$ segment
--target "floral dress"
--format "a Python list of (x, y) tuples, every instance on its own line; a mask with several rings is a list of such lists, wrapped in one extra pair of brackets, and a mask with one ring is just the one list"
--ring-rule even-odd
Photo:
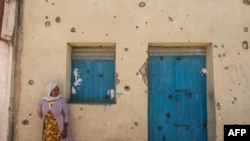
[[(44, 122), (43, 137), (43, 141), (60, 141), (61, 139), (61, 135), (55, 118), (52, 112), (50, 110), (46, 113)], [(51, 109), (52, 108), (54, 104), (54, 101), (49, 101), (49, 105)]]

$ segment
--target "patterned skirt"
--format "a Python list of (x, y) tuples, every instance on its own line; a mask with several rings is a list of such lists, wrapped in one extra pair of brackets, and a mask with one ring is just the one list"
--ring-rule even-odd
[(61, 136), (56, 120), (54, 116), (51, 111), (48, 111), (45, 116), (44, 126), (43, 133), (43, 141), (61, 141)]

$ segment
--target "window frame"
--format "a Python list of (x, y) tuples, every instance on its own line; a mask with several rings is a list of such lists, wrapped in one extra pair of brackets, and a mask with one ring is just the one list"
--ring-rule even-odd
[[(71, 65), (70, 68), (71, 68), (71, 73), (70, 73), (70, 96), (69, 96), (69, 103), (82, 103), (82, 104), (115, 104), (116, 103), (116, 72), (115, 72), (115, 46), (73, 46), (71, 47), (71, 59), (70, 60), (71, 61)], [(112, 70), (110, 72), (103, 72), (105, 74), (105, 73), (108, 73), (108, 75), (110, 75), (109, 78), (111, 78), (111, 79), (108, 79), (108, 82), (111, 83), (108, 86), (106, 86), (106, 83), (100, 83), (94, 86), (95, 82), (98, 82), (96, 79), (99, 79), (97, 77), (100, 77), (100, 76), (96, 76), (96, 75), (101, 75), (96, 73), (98, 73), (98, 71), (102, 71), (102, 70), (100, 70), (100, 67), (97, 69), (95, 66), (83, 66), (83, 64), (82, 63), (90, 63), (91, 65), (94, 65), (95, 63), (99, 63), (99, 64), (96, 64), (97, 66), (100, 66), (100, 65), (105, 67), (106, 66), (109, 70)], [(82, 86), (77, 88), (78, 92), (76, 91), (76, 87), (77, 85), (75, 85), (76, 79), (75, 75), (80, 75), (83, 78), (79, 79), (81, 84), (82, 83)], [(74, 65), (77, 65), (75, 64), (76, 62), (81, 62), (81, 64), (82, 66), (79, 67), (83, 70), (78, 70), (78, 74), (73, 74), (76, 73), (76, 70), (78, 67), (75, 67)], [(104, 82), (107, 82), (107, 75), (105, 75), (103, 76)], [(111, 64), (111, 68), (106, 66), (107, 64)], [(87, 67), (88, 71), (89, 74), (86, 71), (84, 71), (85, 68)], [(91, 92), (85, 95), (84, 95), (84, 92)], [(86, 84), (86, 82), (85, 81), (90, 82), (91, 84)], [(100, 88), (101, 90), (96, 90), (96, 87)], [(77, 96), (74, 96), (75, 94), (79, 94)], [(86, 78), (91, 77), (90, 79), (86, 79)], [(107, 87), (111, 89), (107, 89)], [(86, 76), (86, 75), (89, 75), (89, 76)], [(99, 93), (96, 95), (96, 93)], [(76, 97), (79, 99), (76, 99)], [(78, 91), (80, 90), (81, 92)], [(106, 62), (105, 64), (104, 62)], [(92, 69), (91, 67), (93, 67)], [(103, 70), (105, 70), (104, 68)], [(95, 78), (94, 80), (93, 78)], [(100, 79), (102, 79), (101, 77)], [(83, 79), (85, 79), (85, 81)], [(86, 89), (88, 89), (87, 91)], [(94, 93), (94, 91), (96, 92)], [(99, 99), (97, 97), (99, 97)], [(102, 67), (101, 68), (102, 69)]]

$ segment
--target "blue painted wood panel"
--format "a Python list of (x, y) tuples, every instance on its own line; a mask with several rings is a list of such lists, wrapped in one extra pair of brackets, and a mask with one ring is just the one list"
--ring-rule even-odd
[[(72, 64), (71, 85), (71, 102), (75, 103), (79, 102), (104, 103), (114, 102), (114, 94), (112, 98), (111, 96), (110, 98), (110, 90), (114, 91), (115, 85), (115, 73), (114, 60), (94, 60), (74, 59), (76, 60), (72, 60)], [(80, 83), (76, 83), (79, 82), (80, 80)]]
[(206, 125), (207, 121), (206, 108), (206, 77), (201, 76), (200, 73), (201, 68), (205, 67), (205, 56), (150, 56), (148, 60), (149, 95), (148, 98), (148, 140), (151, 141), (207, 141), (207, 129)]

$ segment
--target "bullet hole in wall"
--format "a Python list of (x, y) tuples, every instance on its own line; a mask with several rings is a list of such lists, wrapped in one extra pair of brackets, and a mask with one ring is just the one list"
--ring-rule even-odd
[(108, 33), (104, 34), (107, 36), (108, 36)]
[(120, 84), (120, 80), (118, 79), (116, 79), (116, 84)]
[(180, 27), (180, 30), (183, 30), (183, 27)]
[(246, 32), (248, 32), (248, 28), (246, 27), (244, 27), (243, 31)]
[(34, 83), (34, 81), (32, 80), (30, 80), (28, 81), (29, 85), (33, 85)]
[(248, 7), (250, 4), (250, 0), (243, 0), (243, 4), (247, 5)]
[(48, 19), (48, 16), (46, 16), (45, 19)]
[(138, 122), (134, 122), (134, 124), (137, 128), (139, 124)]
[(76, 30), (73, 26), (71, 29), (71, 32), (76, 32)]
[(55, 5), (55, 3), (52, 3), (52, 5)]
[(32, 116), (32, 113), (27, 114), (30, 116)]
[(140, 26), (136, 26), (137, 30), (139, 27)]
[(45, 24), (46, 27), (49, 27), (51, 25), (50, 21), (46, 21)]
[(113, 16), (114, 20), (116, 17), (117, 16)]
[(248, 49), (248, 41), (243, 41), (242, 44), (242, 48), (244, 49)]
[(219, 102), (216, 103), (216, 108), (217, 110), (221, 110), (221, 106)]
[(130, 86), (126, 85), (125, 87), (124, 85), (124, 89), (125, 91), (129, 91), (130, 90)]
[(119, 74), (117, 72), (116, 75), (116, 84), (120, 84), (120, 80), (118, 78)]
[(217, 45), (214, 45), (214, 48), (217, 48)]
[(22, 121), (22, 124), (25, 125), (29, 125), (29, 120), (26, 119)]
[(232, 102), (233, 105), (237, 100), (237, 98), (235, 96)]
[(226, 70), (228, 70), (229, 67), (227, 66), (223, 68)]
[(145, 7), (146, 5), (146, 3), (144, 2), (140, 2), (139, 5), (139, 7)]
[(83, 108), (81, 106), (80, 111), (83, 111)]
[(128, 48), (124, 48), (124, 51), (128, 51)]
[(168, 17), (169, 21), (172, 22), (173, 20), (173, 18), (172, 17)]
[(218, 54), (218, 58), (221, 58), (221, 54)]
[(55, 21), (58, 23), (62, 22), (61, 21), (61, 18), (60, 17), (56, 17)]

